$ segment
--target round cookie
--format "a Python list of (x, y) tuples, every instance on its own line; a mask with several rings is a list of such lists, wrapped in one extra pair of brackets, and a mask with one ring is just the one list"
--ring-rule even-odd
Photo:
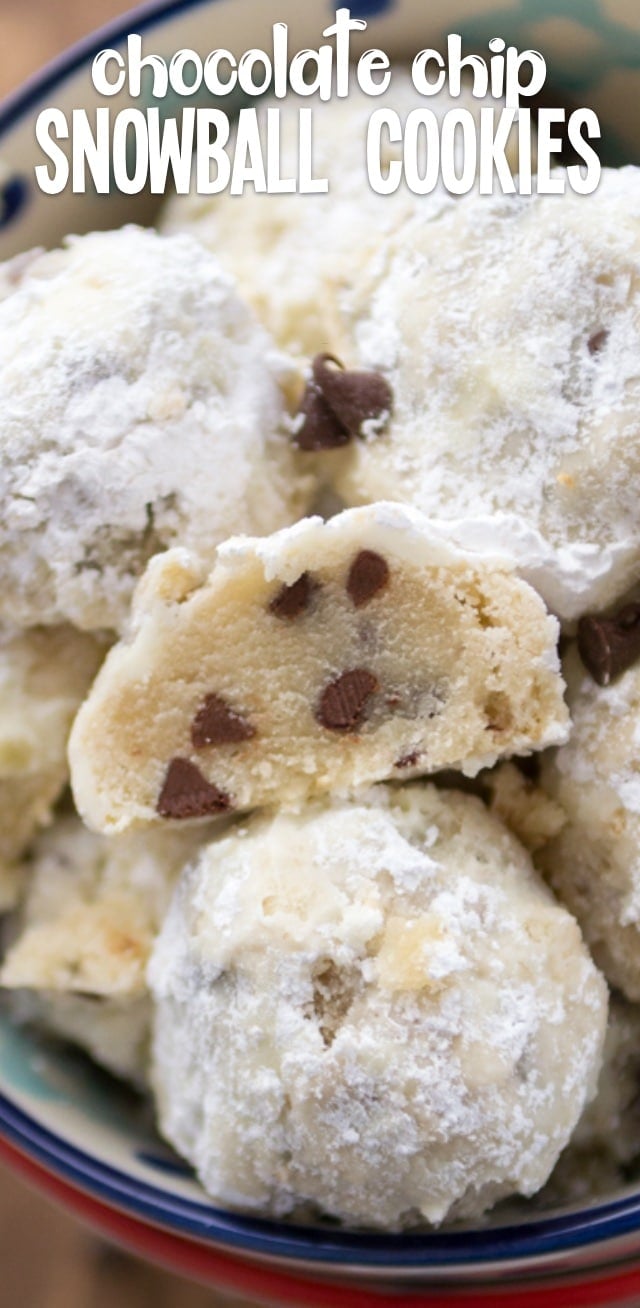
[(401, 224), (352, 297), (346, 320), (352, 343), (346, 364), (382, 371), (393, 390), (392, 419), (386, 429), (325, 455), (326, 473), (347, 504), (367, 503), (382, 497), (411, 503), (429, 515), (451, 520), (463, 544), (503, 551), (564, 621), (614, 602), (638, 575), (640, 534), (635, 486), (640, 468), (640, 169), (631, 167), (604, 171), (594, 194), (467, 196), (424, 222), (419, 215)]
[(568, 721), (556, 648), (558, 630), (536, 593), (501, 563), (463, 552), (420, 514), (395, 504), (380, 504), (338, 514), (327, 522), (310, 518), (266, 539), (239, 537), (222, 544), (209, 578), (186, 551), (174, 550), (153, 561), (140, 585), (128, 638), (115, 647), (76, 719), (69, 751), (76, 804), (85, 821), (99, 831), (115, 832), (138, 826), (203, 818), (270, 804), (296, 804), (318, 793), (342, 791), (372, 781), (456, 768), (470, 775), (510, 753), (527, 753), (566, 739)]
[(598, 686), (583, 666), (575, 646), (563, 661), (573, 726), (569, 742), (541, 760), (541, 783), (548, 794), (563, 807), (568, 820), (558, 835), (538, 852), (536, 859), (556, 892), (577, 918), (596, 961), (613, 985), (621, 989), (631, 1000), (640, 1001), (640, 775), (638, 762), (640, 745), (640, 664), (631, 668), (607, 687)]
[(476, 798), (423, 785), (379, 787), (353, 802), (313, 807), (298, 815), (258, 816), (207, 848), (182, 878), (152, 955), (148, 976), (155, 1007), (152, 1080), (163, 1134), (194, 1166), (216, 1203), (281, 1216), (308, 1204), (347, 1223), (394, 1229), (461, 1216), (476, 1217), (504, 1194), (531, 1194), (543, 1184), (596, 1084), (606, 1021), (607, 988), (587, 954), (574, 919), (551, 898), (522, 847)]
[(83, 629), (122, 628), (135, 582), (150, 556), (179, 541), (211, 559), (216, 543), (237, 530), (268, 532), (295, 520), (306, 504), (309, 486), (296, 478), (283, 430), (284, 399), (278, 382), (283, 368), (270, 339), (237, 295), (233, 282), (210, 253), (189, 236), (162, 237), (150, 231), (132, 227), (70, 239), (64, 249), (41, 255), (24, 265), (11, 293), (0, 299), (0, 384), (4, 401), (0, 418), (0, 619), (23, 625), (69, 621)]
[(74, 1042), (114, 1074), (143, 1086), (147, 1078), (151, 1008), (144, 977), (148, 957), (182, 866), (195, 854), (203, 830), (148, 835), (144, 841), (136, 836), (107, 840), (87, 830), (75, 815), (60, 816), (36, 842), (26, 863), (18, 870), (25, 890), (18, 912), (6, 923), (5, 932), (10, 941), (0, 973), (0, 984), (8, 991), (11, 1015), (19, 1022), (32, 1024)]
[(0, 972), (0, 986), (25, 989), (127, 1000), (146, 993), (145, 969), (152, 942), (159, 929), (177, 877), (207, 834), (202, 828), (131, 836), (108, 840), (88, 830), (75, 815), (61, 817), (36, 841), (25, 865), (26, 892), (11, 925), (11, 941)]
[[(396, 66), (388, 91), (374, 98), (354, 88), (347, 98), (321, 102), (317, 97), (262, 101), (256, 108), (264, 137), (268, 110), (278, 110), (281, 130), (281, 175), (294, 178), (298, 172), (299, 110), (312, 108), (314, 176), (329, 179), (327, 194), (256, 194), (176, 197), (169, 202), (160, 224), (165, 231), (190, 231), (221, 257), (237, 278), (241, 291), (284, 348), (305, 356), (328, 350), (338, 353), (348, 348), (349, 336), (344, 334), (342, 304), (384, 242), (406, 216), (418, 208), (422, 222), (450, 200), (441, 184), (430, 196), (416, 197), (403, 182), (393, 194), (377, 195), (368, 183), (366, 155), (367, 124), (372, 114), (383, 107), (397, 111), (404, 127), (409, 112), (420, 108), (435, 112), (439, 120), (452, 108), (470, 110), (477, 119), (481, 107), (501, 108), (500, 101), (477, 101), (467, 91), (455, 100), (444, 94), (426, 100), (414, 89), (408, 71)], [(391, 161), (402, 157), (402, 142), (392, 142), (385, 131), (380, 144), (383, 175)], [(507, 152), (515, 167), (515, 136)]]

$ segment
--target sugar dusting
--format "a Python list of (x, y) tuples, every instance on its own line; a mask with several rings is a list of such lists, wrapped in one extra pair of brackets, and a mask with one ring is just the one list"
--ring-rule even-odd
[(83, 628), (122, 627), (135, 581), (152, 555), (177, 541), (211, 559), (217, 543), (236, 530), (271, 531), (293, 520), (305, 507), (306, 488), (295, 478), (283, 424), (284, 404), (278, 381), (282, 367), (272, 342), (237, 295), (232, 280), (212, 255), (189, 236), (167, 237), (132, 227), (68, 240), (65, 249), (35, 257), (0, 306), (0, 373), (3, 401), (0, 423), (0, 558), (3, 576), (0, 615), (22, 624), (68, 619)]
[(640, 456), (638, 353), (640, 349), (640, 180), (636, 169), (604, 170), (599, 188), (587, 201), (569, 191), (563, 196), (469, 196), (428, 219), (417, 213), (397, 230), (377, 268), (353, 295), (348, 316), (360, 365), (385, 371), (394, 392), (393, 418), (386, 436), (353, 447), (338, 471), (337, 488), (348, 503), (388, 497), (405, 500), (433, 515), (458, 520), (461, 539), (480, 522), (489, 538), (531, 578), (560, 616), (570, 618), (623, 592), (639, 559), (635, 486)]
[(503, 1193), (531, 1193), (544, 1181), (594, 1086), (606, 1014), (606, 989), (591, 963), (572, 919), (549, 897), (520, 846), (476, 800), (423, 785), (375, 788), (350, 805), (334, 802), (306, 813), (251, 819), (241, 840), (233, 834), (205, 851), (180, 885), (152, 958), (148, 975), (156, 1003), (154, 1082), (164, 1134), (194, 1163), (206, 1188), (218, 1201), (282, 1215), (308, 1203), (352, 1223), (394, 1228), (461, 1215), (476, 1216)]

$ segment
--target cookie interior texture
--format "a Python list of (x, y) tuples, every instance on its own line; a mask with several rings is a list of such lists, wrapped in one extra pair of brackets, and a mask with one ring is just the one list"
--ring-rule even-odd
[(145, 823), (201, 818), (277, 803), (297, 803), (316, 793), (453, 766), (471, 775), (508, 753), (527, 753), (566, 738), (568, 722), (556, 652), (557, 626), (533, 590), (502, 566), (459, 551), (419, 515), (393, 504), (342, 513), (326, 523), (310, 519), (267, 540), (232, 540), (219, 550), (216, 566), (207, 579), (185, 555), (175, 551), (154, 561), (140, 587), (131, 633), (112, 653), (76, 721), (70, 748), (75, 800), (87, 823), (105, 831), (119, 831)]

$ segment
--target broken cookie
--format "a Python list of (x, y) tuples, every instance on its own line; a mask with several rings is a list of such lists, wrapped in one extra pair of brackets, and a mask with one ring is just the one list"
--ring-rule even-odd
[(202, 819), (272, 803), (295, 804), (314, 794), (455, 766), (471, 776), (503, 755), (529, 752), (566, 739), (568, 719), (556, 652), (557, 626), (536, 594), (504, 565), (463, 552), (418, 512), (381, 503), (341, 514), (327, 522), (311, 518), (266, 539), (236, 537), (222, 545), (209, 578), (187, 551), (175, 550), (153, 560), (138, 591), (130, 635), (115, 648), (77, 718), (70, 747), (74, 791), (81, 816), (99, 831), (114, 832), (149, 823)]

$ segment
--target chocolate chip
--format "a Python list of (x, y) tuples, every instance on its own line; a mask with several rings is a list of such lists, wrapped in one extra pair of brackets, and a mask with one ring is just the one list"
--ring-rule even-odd
[(588, 349), (591, 354), (594, 355), (600, 352), (608, 339), (609, 333), (606, 329), (601, 329), (593, 334), (588, 341)]
[(250, 739), (256, 735), (256, 729), (244, 716), (232, 709), (220, 695), (212, 693), (207, 696), (194, 717), (191, 728), (191, 737), (193, 745), (197, 749), (210, 745), (220, 745), (238, 743)]
[(316, 711), (316, 720), (328, 730), (349, 732), (357, 730), (361, 724), (369, 698), (380, 688), (377, 678), (368, 669), (356, 668), (344, 672), (327, 684), (322, 693)]
[(583, 663), (597, 684), (606, 686), (640, 659), (640, 604), (626, 605), (614, 618), (600, 618), (587, 615), (579, 620), (577, 635), (578, 650)]
[(421, 756), (420, 751), (413, 751), (397, 759), (393, 766), (397, 769), (402, 769), (411, 768), (417, 765)]
[(325, 400), (313, 381), (307, 384), (298, 413), (303, 416), (303, 421), (293, 439), (297, 447), (307, 452), (341, 447), (349, 443), (351, 435), (338, 418)]
[(299, 448), (308, 451), (338, 447), (347, 443), (351, 437), (360, 435), (364, 422), (383, 419), (389, 414), (392, 406), (392, 392), (388, 382), (379, 372), (347, 370), (336, 357), (326, 353), (315, 356), (312, 365), (312, 378), (305, 389), (299, 412), (303, 417), (303, 421), (294, 439)]
[(347, 592), (356, 608), (363, 606), (371, 600), (379, 591), (385, 587), (389, 579), (389, 568), (385, 559), (375, 551), (366, 549), (359, 552), (350, 567), (346, 585)]
[(229, 796), (207, 781), (196, 765), (186, 758), (174, 757), (169, 764), (157, 804), (157, 810), (160, 816), (179, 820), (221, 814), (233, 807)]
[(304, 572), (292, 585), (283, 585), (269, 604), (269, 611), (278, 618), (291, 620), (297, 617), (308, 608), (314, 592), (318, 589), (318, 583), (313, 580), (308, 572)]
[(336, 416), (351, 435), (360, 434), (363, 423), (375, 419), (380, 419), (389, 414), (392, 406), (392, 393), (390, 385), (380, 373), (373, 371), (346, 370), (340, 361), (330, 354), (320, 354), (313, 360), (312, 370), (314, 380), (323, 397)]

